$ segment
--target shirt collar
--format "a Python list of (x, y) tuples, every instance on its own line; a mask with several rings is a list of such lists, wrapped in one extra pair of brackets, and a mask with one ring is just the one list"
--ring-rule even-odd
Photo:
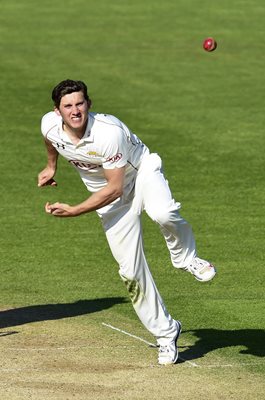
[(81, 140), (81, 141), (86, 142), (93, 142), (94, 136), (92, 132), (92, 127), (94, 123), (94, 115), (92, 113), (88, 113), (88, 121), (87, 125), (86, 130), (82, 139)]

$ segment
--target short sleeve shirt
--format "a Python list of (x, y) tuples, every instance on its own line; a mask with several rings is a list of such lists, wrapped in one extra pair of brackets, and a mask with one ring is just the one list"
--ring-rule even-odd
[(148, 149), (135, 134), (131, 132), (125, 124), (117, 118), (111, 115), (94, 113), (89, 113), (88, 118), (88, 123), (83, 137), (77, 145), (73, 144), (67, 134), (63, 131), (62, 124), (62, 118), (54, 112), (49, 112), (43, 116), (41, 123), (41, 130), (44, 137), (48, 139), (61, 155), (71, 164), (76, 168), (89, 191), (96, 192), (106, 185), (106, 180), (104, 176), (104, 169), (109, 169), (125, 167), (125, 177), (124, 188), (131, 187), (137, 173), (143, 155), (149, 151)]

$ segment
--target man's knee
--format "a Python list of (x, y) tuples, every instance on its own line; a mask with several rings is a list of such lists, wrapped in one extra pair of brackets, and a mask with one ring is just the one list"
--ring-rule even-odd
[(157, 209), (153, 211), (153, 212), (149, 214), (152, 220), (157, 223), (161, 226), (165, 226), (169, 223), (178, 223), (182, 221), (182, 217), (180, 215), (177, 210), (172, 210), (164, 208), (159, 208), (159, 204), (157, 208)]
[(139, 282), (135, 279), (130, 279), (124, 276), (120, 273), (121, 278), (123, 281), (124, 282), (129, 294), (129, 296), (133, 304), (139, 301), (143, 297), (143, 293), (140, 286)]

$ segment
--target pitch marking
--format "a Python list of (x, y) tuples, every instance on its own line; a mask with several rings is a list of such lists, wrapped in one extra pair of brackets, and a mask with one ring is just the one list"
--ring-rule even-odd
[(141, 341), (149, 345), (150, 347), (157, 348), (157, 345), (154, 344), (149, 342), (142, 338), (132, 334), (120, 329), (113, 326), (109, 324), (107, 324), (103, 322), (102, 325), (106, 326), (107, 327), (117, 331), (124, 334)]
[[(125, 331), (106, 323), (102, 322), (102, 325), (119, 332), (129, 336), (133, 338), (141, 341), (149, 345), (150, 347), (157, 348), (157, 345), (154, 344), (149, 342), (142, 338), (138, 336), (137, 336)], [(189, 361), (179, 356), (178, 358), (183, 361), (186, 362), (194, 367), (200, 367), (196, 363)]]

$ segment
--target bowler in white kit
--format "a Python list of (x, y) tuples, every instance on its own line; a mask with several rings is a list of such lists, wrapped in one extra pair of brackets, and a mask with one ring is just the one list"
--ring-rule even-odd
[(59, 202), (52, 204), (46, 202), (45, 209), (48, 214), (57, 217), (73, 217), (96, 210), (100, 218), (112, 253), (119, 266), (119, 273), (126, 286), (134, 308), (139, 318), (148, 331), (156, 338), (159, 347), (158, 354), (158, 364), (175, 364), (178, 357), (177, 340), (181, 331), (181, 323), (169, 314), (156, 286), (145, 258), (141, 225), (141, 214), (143, 210), (158, 224), (165, 239), (169, 251), (171, 262), (174, 267), (191, 273), (198, 281), (205, 282), (214, 278), (216, 271), (213, 265), (197, 256), (195, 242), (191, 227), (181, 216), (179, 212), (181, 205), (172, 198), (171, 192), (162, 170), (162, 163), (158, 154), (150, 152), (147, 146), (122, 122), (114, 116), (90, 112), (91, 101), (88, 95), (86, 85), (83, 81), (64, 80), (53, 89), (52, 94), (55, 109), (42, 117), (41, 128), (47, 151), (47, 166), (38, 174), (38, 186), (56, 185), (54, 178), (56, 172), (58, 155), (62, 155), (76, 169), (91, 195), (80, 204), (72, 205)]

